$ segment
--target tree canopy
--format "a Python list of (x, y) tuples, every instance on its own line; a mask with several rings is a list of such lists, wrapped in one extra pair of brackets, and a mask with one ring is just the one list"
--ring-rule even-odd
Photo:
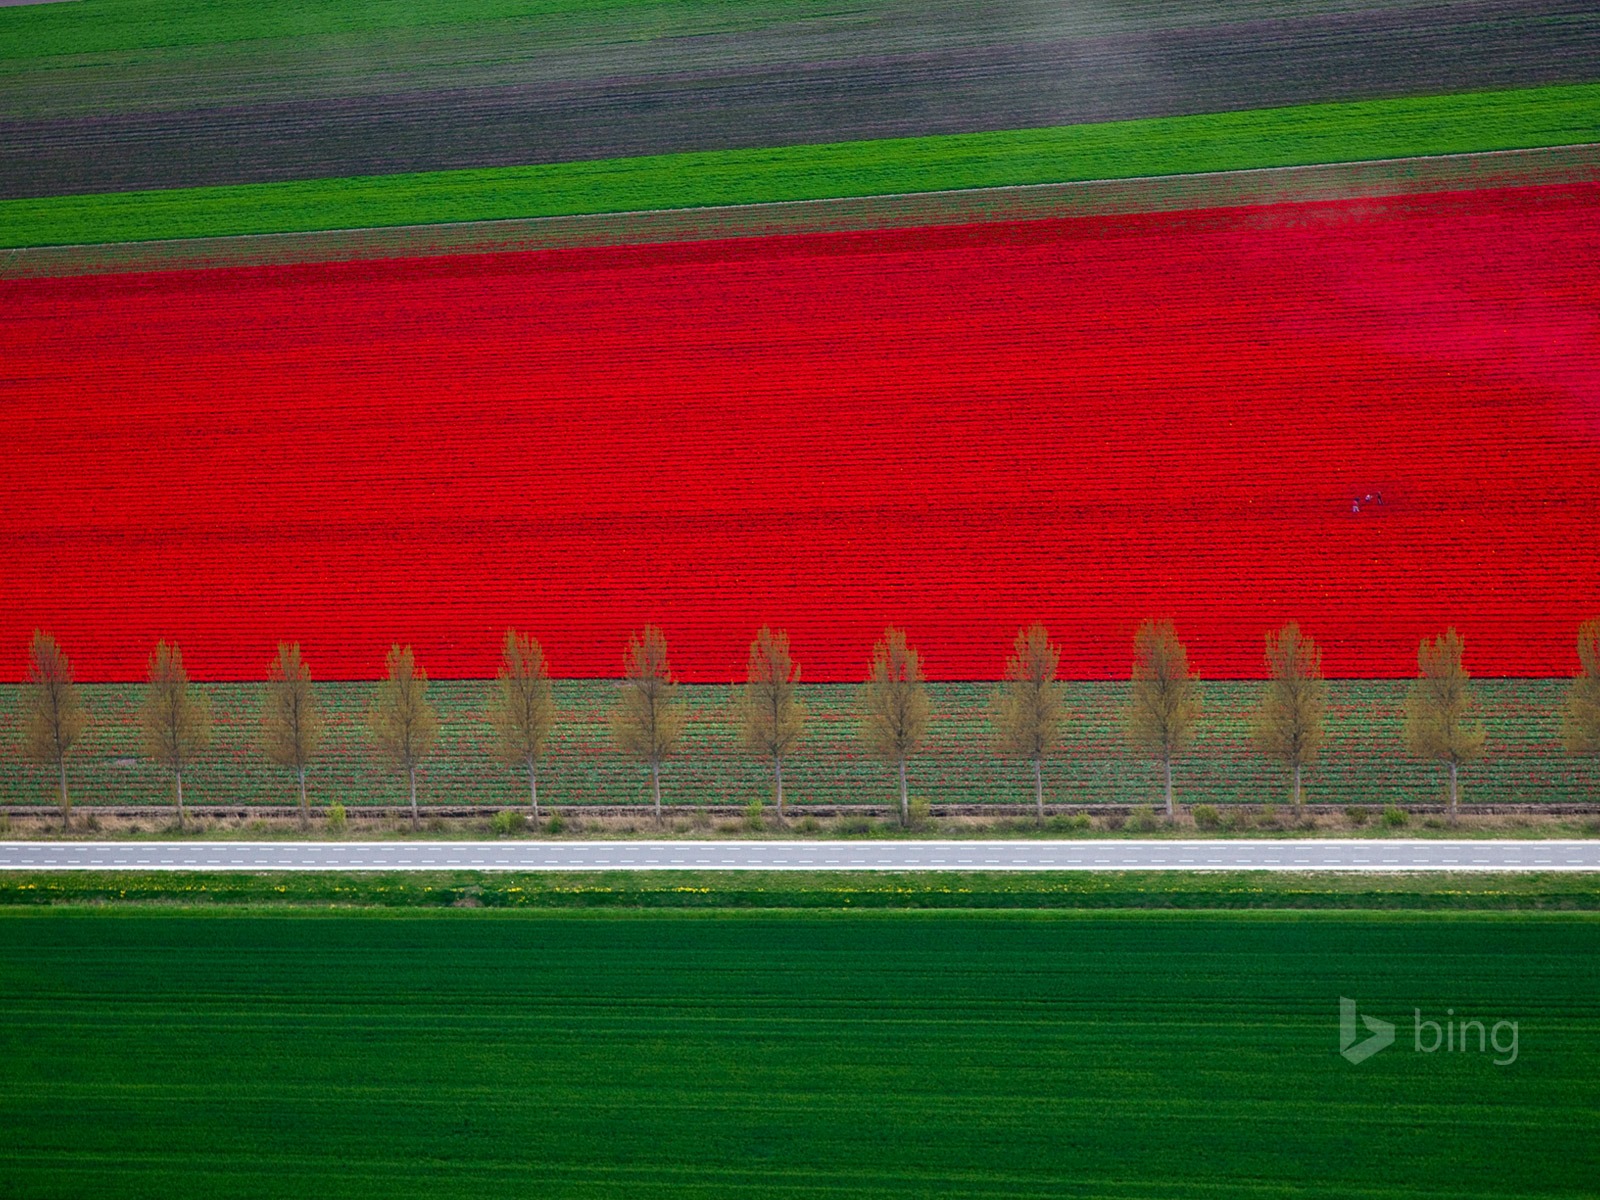
[(1321, 650), (1314, 640), (1303, 634), (1297, 622), (1291, 621), (1279, 630), (1266, 635), (1265, 658), (1270, 674), (1261, 705), (1254, 715), (1252, 732), (1256, 746), (1263, 754), (1289, 767), (1292, 773), (1291, 802), (1298, 807), (1302, 800), (1302, 769), (1315, 762), (1326, 739), (1327, 684), (1323, 676)]
[(70, 662), (52, 635), (35, 629), (30, 646), (28, 684), (23, 693), (22, 754), (26, 761), (56, 768), (63, 825), (69, 827), (71, 807), (65, 762), (87, 728), (88, 720), (73, 678)]
[(1127, 733), (1135, 749), (1163, 763), (1165, 774), (1165, 807), (1169, 819), (1173, 814), (1172, 762), (1192, 745), (1203, 700), (1198, 682), (1189, 670), (1187, 652), (1170, 620), (1146, 620), (1136, 630), (1131, 699), (1126, 715)]
[(1563, 713), (1563, 744), (1570, 754), (1591, 756), (1600, 755), (1600, 618), (1584, 621), (1579, 628), (1577, 646), (1580, 668), (1568, 690)]
[(1453, 626), (1435, 639), (1421, 638), (1418, 651), (1419, 676), (1412, 683), (1405, 704), (1404, 741), (1412, 754), (1443, 763), (1447, 769), (1450, 818), (1455, 819), (1458, 800), (1458, 767), (1483, 756), (1487, 732), (1473, 716), (1476, 704), (1462, 660), (1463, 641)]
[(183, 772), (210, 744), (210, 705), (205, 695), (192, 688), (184, 666), (181, 650), (176, 644), (159, 641), (148, 662), (148, 684), (141, 712), (144, 745), (147, 756), (170, 771), (174, 777), (178, 822), (183, 823)]
[(440, 733), (440, 724), (436, 711), (427, 696), (428, 681), (426, 673), (416, 662), (412, 647), (394, 644), (386, 657), (384, 679), (379, 682), (375, 701), (369, 713), (369, 724), (379, 756), (408, 775), (413, 828), (418, 824), (416, 773), (418, 765), (432, 752)]
[(542, 647), (533, 637), (508, 628), (502, 644), (502, 659), (488, 707), (489, 722), (494, 731), (493, 752), (504, 765), (522, 767), (527, 771), (530, 791), (530, 804), (536, 821), (539, 813), (537, 769), (555, 722), (556, 711), (553, 688)]
[(1036, 622), (1017, 633), (1012, 654), (1007, 660), (1002, 685), (991, 698), (991, 716), (996, 748), (1000, 755), (1025, 758), (1032, 764), (1035, 778), (1036, 803), (1039, 819), (1044, 816), (1043, 798), (1042, 759), (1059, 751), (1066, 718), (1065, 690), (1057, 678), (1060, 650), (1051, 642), (1045, 625)]
[(686, 719), (670, 665), (665, 636), (657, 626), (646, 625), (642, 635), (630, 637), (624, 658), (624, 675), (612, 719), (613, 734), (619, 751), (650, 767), (654, 808), (658, 821), (661, 815), (660, 764), (675, 754), (680, 744)]
[(298, 643), (280, 643), (269, 668), (263, 717), (263, 748), (271, 761), (294, 772), (298, 785), (303, 823), (309, 814), (306, 786), (306, 769), (320, 749), (324, 734), (324, 720)]
[(898, 771), (902, 825), (910, 820), (906, 763), (923, 746), (932, 717), (931, 703), (927, 694), (920, 656), (907, 642), (905, 631), (890, 626), (874, 647), (863, 692), (862, 740), (869, 752)]
[(750, 646), (747, 663), (747, 679), (739, 693), (737, 704), (742, 742), (747, 750), (773, 765), (775, 801), (780, 817), (783, 811), (783, 764), (799, 742), (804, 731), (807, 712), (798, 695), (800, 668), (791, 658), (788, 633), (763, 626)]

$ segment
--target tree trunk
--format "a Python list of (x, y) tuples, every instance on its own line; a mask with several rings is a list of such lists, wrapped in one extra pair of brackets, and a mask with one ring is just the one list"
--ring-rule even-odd
[(659, 762), (653, 760), (650, 765), (655, 818), (658, 825), (662, 819), (659, 774)]
[(64, 830), (70, 828), (70, 818), (71, 808), (67, 785), (67, 776), (64, 755), (58, 758), (60, 791), (63, 826)]
[(536, 765), (533, 759), (529, 757), (528, 764), (528, 770), (530, 789), (530, 795), (533, 818), (537, 824), (539, 818), (539, 811), (537, 793)]
[(1452, 760), (1449, 765), (1449, 821), (1453, 826), (1457, 821), (1458, 781), (1458, 764)]
[(1164, 759), (1165, 777), (1165, 812), (1169, 821), (1174, 817), (1173, 797), (1172, 764), (1170, 757)]
[(903, 756), (899, 761), (898, 772), (899, 778), (901, 821), (902, 827), (909, 825), (908, 789), (907, 780), (906, 761)]
[(419, 826), (419, 819), (416, 788), (415, 766), (411, 765), (408, 769), (412, 823), (412, 828), (414, 832)]
[(1034, 755), (1033, 762), (1036, 790), (1036, 802), (1038, 821), (1041, 825), (1045, 817), (1042, 786), (1042, 758), (1038, 755)]
[(781, 757), (774, 757), (775, 780), (775, 798), (778, 817), (781, 822), (783, 815), (783, 786)]
[(177, 767), (175, 771), (177, 818), (178, 825), (181, 832), (184, 826), (183, 789), (181, 767)]
[(1302, 764), (1296, 763), (1293, 769), (1293, 780), (1292, 803), (1294, 809), (1298, 814), (1302, 801)]
[(303, 828), (309, 825), (309, 808), (306, 788), (305, 769), (302, 765), (297, 772), (300, 796), (301, 822)]

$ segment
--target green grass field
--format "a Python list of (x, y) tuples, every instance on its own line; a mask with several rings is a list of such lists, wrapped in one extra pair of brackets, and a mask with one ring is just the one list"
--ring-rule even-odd
[[(1565, 755), (1558, 739), (1563, 680), (1475, 680), (1489, 737), (1487, 758), (1462, 770), (1464, 802), (1590, 802), (1600, 795), (1600, 763)], [(1439, 769), (1406, 756), (1399, 740), (1406, 681), (1332, 681), (1328, 744), (1322, 763), (1307, 773), (1307, 801), (1339, 804), (1438, 803), (1444, 797)], [(931, 684), (936, 714), (927, 751), (911, 764), (911, 792), (935, 803), (1032, 802), (1031, 771), (991, 752), (986, 707), (992, 684)], [(1149, 803), (1157, 800), (1158, 769), (1125, 748), (1120, 725), (1127, 683), (1075, 683), (1067, 685), (1072, 718), (1063, 755), (1046, 766), (1047, 799), (1053, 803)], [(555, 805), (649, 803), (648, 772), (614, 752), (607, 717), (616, 685), (603, 681), (557, 681), (556, 692), (562, 715), (541, 780), (541, 802)], [(1248, 717), (1261, 692), (1257, 682), (1206, 682), (1206, 707), (1195, 752), (1176, 771), (1178, 798), (1186, 804), (1283, 803), (1288, 787), (1282, 772), (1253, 751)], [(808, 738), (786, 769), (786, 798), (793, 805), (897, 801), (890, 771), (862, 754), (857, 742), (857, 689), (843, 685), (806, 685), (802, 690), (811, 714)], [(478, 681), (441, 681), (430, 686), (445, 726), (438, 753), (420, 771), (422, 803), (526, 805), (525, 777), (491, 759), (484, 709), (488, 685)], [(171, 783), (139, 754), (137, 712), (142, 686), (90, 685), (83, 692), (94, 723), (70, 770), (77, 804), (170, 804)], [(743, 804), (771, 796), (767, 768), (739, 752), (727, 687), (684, 687), (691, 716), (684, 753), (663, 768), (663, 799), (676, 804)], [(296, 798), (288, 774), (268, 764), (258, 748), (260, 687), (206, 684), (214, 704), (212, 751), (185, 780), (188, 803), (292, 803)], [(373, 759), (362, 715), (372, 684), (318, 684), (331, 715), (328, 745), (308, 777), (313, 804), (394, 804), (406, 801), (403, 779)], [(54, 804), (54, 777), (22, 762), (18, 753), (20, 690), (4, 685), (0, 697), (0, 804)]]
[(1282, 108), (1000, 132), (679, 154), (528, 166), (0, 201), (0, 247), (131, 241), (663, 209), (1216, 171), (1573, 144), (1600, 140), (1600, 85), (1590, 84)]
[[(1583, 915), (881, 913), (217, 915), (182, 911), (11, 911), (0, 917), (0, 1110), (7, 1196), (841, 1197), (845, 1196), (1488, 1198), (1591, 1196), (1599, 1173), (1600, 922)], [(1494, 1052), (1416, 1053), (1411, 1021), (1423, 1015), (1517, 1022), (1517, 1060), (1497, 1067)], [(1396, 1045), (1356, 1067), (1336, 1053), (1339, 996), (1401, 1026)]]

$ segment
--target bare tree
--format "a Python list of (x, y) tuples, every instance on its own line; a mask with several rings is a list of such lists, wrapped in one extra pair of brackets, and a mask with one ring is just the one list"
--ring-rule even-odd
[(1569, 688), (1563, 712), (1563, 743), (1568, 753), (1591, 757), (1600, 756), (1600, 618), (1584, 621), (1580, 626), (1577, 640), (1580, 669)]
[(1327, 685), (1322, 673), (1320, 647), (1292, 621), (1275, 633), (1266, 634), (1265, 658), (1271, 674), (1261, 706), (1254, 715), (1253, 733), (1256, 746), (1263, 754), (1289, 767), (1292, 773), (1291, 802), (1297, 811), (1302, 802), (1302, 775), (1304, 767), (1314, 763), (1325, 740)]
[(1486, 739), (1485, 729), (1471, 717), (1475, 703), (1462, 662), (1463, 641), (1451, 627), (1437, 639), (1422, 638), (1418, 652), (1419, 676), (1412, 684), (1405, 705), (1404, 740), (1412, 754), (1444, 763), (1448, 771), (1449, 819), (1453, 824), (1457, 818), (1459, 766), (1483, 755)]
[(66, 759), (86, 729), (87, 719), (73, 679), (70, 662), (50, 634), (35, 629), (30, 647), (29, 682), (23, 696), (23, 757), (31, 763), (57, 768), (63, 828), (70, 827), (71, 802), (69, 797)]
[(393, 766), (404, 770), (408, 777), (413, 830), (417, 828), (419, 819), (417, 799), (416, 772), (419, 765), (435, 746), (441, 726), (436, 712), (426, 695), (428, 683), (425, 671), (416, 664), (412, 648), (395, 644), (386, 656), (386, 677), (379, 683), (377, 696), (369, 714), (369, 724), (379, 755)]
[(1179, 640), (1171, 620), (1142, 622), (1136, 633), (1131, 702), (1126, 715), (1129, 738), (1136, 749), (1163, 763), (1165, 782), (1165, 810), (1169, 821), (1174, 815), (1173, 790), (1173, 762), (1192, 744), (1202, 704), (1199, 682), (1189, 671), (1186, 649)]
[(280, 643), (275, 657), (269, 665), (263, 716), (263, 745), (268, 758), (276, 764), (294, 772), (298, 783), (302, 827), (309, 822), (306, 776), (308, 764), (316, 755), (323, 739), (324, 723), (298, 643)]
[(192, 688), (184, 667), (180, 647), (159, 640), (148, 664), (149, 681), (141, 713), (145, 750), (150, 758), (171, 771), (175, 784), (178, 826), (184, 827), (183, 774), (186, 767), (210, 745), (210, 707), (205, 695)]
[(495, 733), (495, 754), (506, 766), (525, 767), (530, 790), (530, 800), (534, 821), (539, 819), (537, 769), (555, 720), (553, 689), (542, 648), (536, 639), (508, 629), (504, 638), (502, 663), (497, 674), (496, 687), (489, 704), (489, 721)]
[(775, 803), (780, 819), (783, 814), (783, 763), (801, 738), (805, 726), (806, 710), (797, 693), (801, 670), (791, 659), (787, 632), (775, 632), (763, 626), (750, 646), (747, 669), (747, 681), (740, 692), (738, 704), (744, 744), (750, 752), (773, 764)]
[(901, 824), (909, 824), (907, 761), (923, 745), (931, 719), (931, 705), (927, 695), (919, 654), (907, 645), (905, 632), (891, 626), (874, 648), (863, 693), (864, 718), (860, 733), (868, 751), (896, 769), (899, 783)]
[(649, 765), (656, 821), (661, 821), (660, 764), (677, 751), (685, 723), (685, 716), (670, 667), (664, 635), (655, 625), (646, 625), (642, 637), (630, 636), (625, 658), (625, 673), (612, 719), (613, 734), (620, 752)]
[(1044, 821), (1042, 760), (1059, 750), (1066, 716), (1064, 690), (1057, 677), (1060, 653), (1041, 622), (1019, 631), (1014, 642), (1014, 654), (1007, 660), (1003, 684), (991, 699), (991, 716), (998, 753), (1028, 759), (1033, 767), (1038, 821)]

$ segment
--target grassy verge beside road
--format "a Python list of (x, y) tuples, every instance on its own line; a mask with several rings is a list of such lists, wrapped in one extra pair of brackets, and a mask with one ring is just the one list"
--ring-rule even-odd
[(1414, 874), (1237, 872), (801, 872), (787, 871), (437, 872), (74, 872), (0, 871), (0, 907), (69, 906), (203, 906), (207, 908), (312, 908), (697, 909), (1220, 909), (1329, 909), (1499, 911), (1562, 910), (1600, 911), (1600, 877), (1572, 873)]

